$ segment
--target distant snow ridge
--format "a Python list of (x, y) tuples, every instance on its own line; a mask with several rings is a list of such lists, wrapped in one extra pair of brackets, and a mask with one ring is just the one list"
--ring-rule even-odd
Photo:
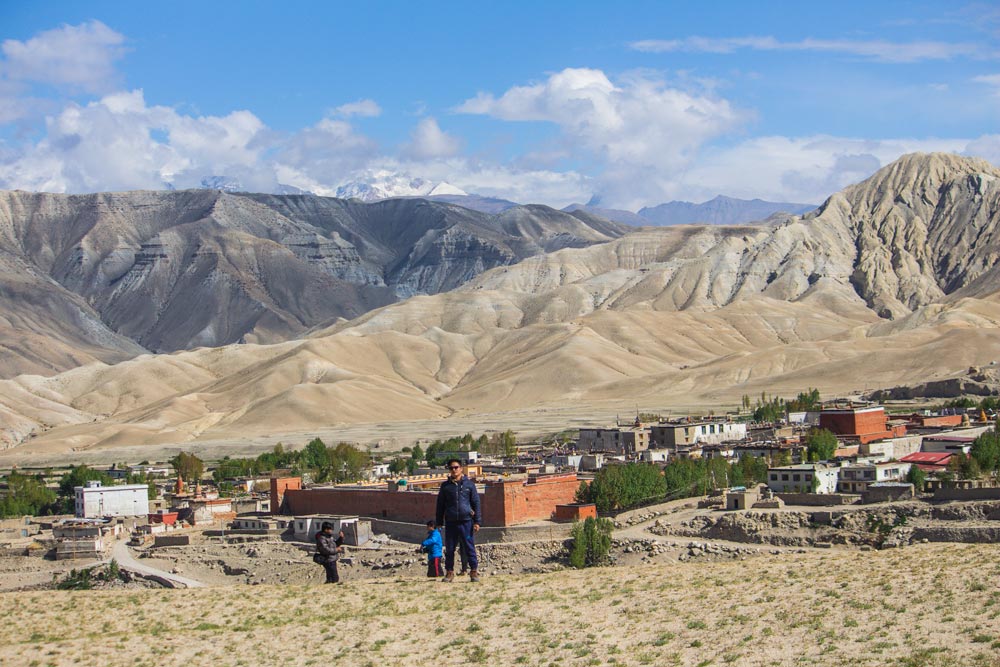
[(422, 178), (382, 170), (370, 174), (358, 180), (348, 182), (337, 188), (335, 197), (346, 199), (356, 199), (365, 202), (372, 202), (395, 197), (417, 197), (446, 195), (455, 196), (465, 196), (466, 192), (457, 187), (445, 182), (435, 183)]
[(232, 193), (244, 191), (240, 179), (232, 177), (216, 175), (203, 178), (200, 184), (202, 188)]

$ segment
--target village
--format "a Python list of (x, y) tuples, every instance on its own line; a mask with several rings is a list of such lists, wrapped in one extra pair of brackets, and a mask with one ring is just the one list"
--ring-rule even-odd
[[(315, 535), (324, 521), (344, 531), (348, 553), (344, 560), (346, 577), (359, 579), (421, 574), (422, 560), (413, 547), (425, 536), (425, 522), (434, 516), (438, 488), (446, 476), (442, 462), (456, 457), (479, 488), (484, 523), (477, 538), (488, 575), (566, 568), (566, 544), (576, 521), (609, 516), (615, 525), (611, 562), (622, 565), (653, 560), (741, 558), (775, 551), (827, 548), (884, 548), (919, 541), (992, 541), (997, 538), (1000, 494), (995, 467), (977, 465), (976, 443), (995, 440), (993, 416), (981, 407), (887, 411), (883, 405), (836, 401), (799, 410), (790, 402), (777, 420), (755, 421), (751, 415), (696, 416), (668, 419), (641, 413), (626, 423), (557, 434), (540, 442), (517, 443), (513, 432), (422, 443), (389, 454), (342, 443), (331, 449), (316, 439), (299, 452), (274, 451), (252, 460), (204, 462), (183, 452), (169, 462), (39, 471), (12, 470), (0, 492), (8, 516), (0, 521), (0, 590), (53, 586), (79, 570), (113, 562), (132, 584), (173, 587), (318, 581), (319, 571), (310, 561)], [(606, 475), (627, 470), (657, 471), (667, 485), (650, 497), (607, 497), (597, 491)], [(9, 516), (34, 485), (54, 495), (74, 478), (83, 482), (72, 487), (72, 513)]]

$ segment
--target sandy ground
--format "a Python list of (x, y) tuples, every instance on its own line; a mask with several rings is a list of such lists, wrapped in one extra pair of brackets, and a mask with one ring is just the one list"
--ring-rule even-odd
[[(386, 453), (397, 451), (418, 441), (433, 441), (467, 433), (500, 432), (511, 428), (523, 440), (587, 426), (609, 426), (619, 415), (624, 421), (635, 415), (636, 407), (634, 403), (630, 405), (621, 404), (460, 414), (444, 419), (373, 422), (329, 427), (306, 431), (276, 432), (241, 438), (154, 445), (97, 448), (72, 452), (60, 450), (37, 450), (28, 445), (0, 451), (0, 468), (16, 465), (23, 467), (70, 464), (108, 464), (124, 460), (132, 462), (166, 460), (183, 450), (214, 460), (227, 455), (233, 457), (254, 456), (271, 449), (280, 442), (289, 447), (300, 448), (314, 438), (319, 437), (329, 444), (343, 441), (373, 446), (373, 452)], [(672, 414), (688, 413), (681, 408), (674, 407)], [(650, 411), (649, 406), (639, 405), (639, 410)], [(668, 414), (661, 407), (656, 413)]]
[(354, 665), (464, 663), (499, 665), (1000, 665), (1000, 568), (995, 545), (932, 544), (879, 552), (833, 551), (760, 556), (746, 561), (676, 562), (540, 574), (488, 576), (479, 584), (448, 585), (412, 576), (348, 581), (341, 586), (264, 584), (259, 586), (180, 590), (0, 593), (0, 662), (5, 665), (138, 665), (183, 664), (247, 665), (280, 660), (286, 666), (339, 663)]

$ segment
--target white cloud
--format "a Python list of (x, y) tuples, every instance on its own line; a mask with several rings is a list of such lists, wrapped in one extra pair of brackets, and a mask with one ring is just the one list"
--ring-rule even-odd
[(370, 99), (362, 99), (355, 102), (348, 103), (335, 108), (332, 115), (347, 117), (355, 116), (362, 117), (377, 117), (381, 115), (382, 111), (381, 107), (374, 101)]
[(795, 51), (840, 53), (867, 58), (882, 62), (909, 63), (931, 60), (950, 60), (962, 57), (981, 59), (997, 58), (1000, 54), (996, 49), (973, 43), (929, 41), (903, 42), (891, 42), (883, 40), (807, 39), (789, 42), (782, 42), (771, 36), (754, 36), (727, 38), (710, 38), (694, 36), (676, 40), (642, 40), (631, 43), (630, 48), (639, 51), (653, 53), (673, 52), (677, 51), (727, 54), (743, 49), (766, 51)]
[(77, 26), (65, 25), (59, 28), (42, 32), (24, 42), (11, 39), (5, 40), (0, 47), (5, 57), (0, 69), (6, 78), (16, 81), (27, 81), (53, 85), (91, 93), (109, 92), (119, 78), (114, 63), (125, 54), (125, 37), (99, 21), (94, 20)]
[(126, 93), (113, 93), (84, 106), (70, 103), (61, 113), (47, 119), (45, 137), (12, 160), (0, 165), (0, 183), (3, 187), (60, 192), (79, 192), (133, 189), (160, 189), (168, 185), (179, 187), (197, 187), (204, 176), (223, 175), (237, 176), (249, 187), (268, 189), (275, 187), (274, 179), (260, 163), (264, 146), (255, 146), (266, 127), (249, 111), (237, 111), (222, 117), (200, 117), (184, 116), (167, 107), (146, 105), (141, 89)]
[(994, 134), (990, 135), (984, 135), (968, 143), (963, 152), (966, 155), (983, 158), (991, 162), (992, 164), (1000, 166), (1000, 134)]
[(569, 142), (596, 158), (602, 167), (601, 190), (606, 199), (624, 205), (636, 205), (662, 189), (663, 182), (690, 164), (703, 144), (736, 127), (746, 117), (726, 100), (668, 87), (661, 80), (635, 75), (615, 84), (599, 69), (565, 69), (540, 83), (513, 87), (498, 98), (482, 92), (457, 107), (459, 112), (481, 114), (512, 121), (549, 121), (558, 125)]
[(819, 204), (831, 194), (849, 185), (865, 179), (878, 169), (909, 152), (938, 152), (966, 153), (973, 144), (967, 139), (886, 139), (880, 140), (849, 138), (818, 135), (794, 138), (777, 136), (760, 137), (748, 140), (729, 148), (707, 151), (693, 168), (686, 171), (666, 192), (672, 198), (702, 201), (720, 194), (744, 198), (758, 197), (767, 200)]
[(356, 132), (353, 126), (345, 121), (328, 118), (283, 140), (274, 151), (274, 168), (278, 182), (323, 195), (333, 195), (338, 184), (350, 178), (352, 174), (365, 167), (378, 156), (378, 146), (373, 140)]
[(435, 119), (431, 117), (426, 117), (419, 122), (412, 132), (410, 142), (403, 147), (402, 152), (403, 156), (417, 160), (421, 160), (455, 156), (462, 149), (462, 140), (442, 131)]
[(984, 84), (987, 86), (992, 88), (992, 95), (995, 97), (1000, 97), (1000, 74), (992, 74), (990, 75), (984, 75), (973, 77), (973, 82)]

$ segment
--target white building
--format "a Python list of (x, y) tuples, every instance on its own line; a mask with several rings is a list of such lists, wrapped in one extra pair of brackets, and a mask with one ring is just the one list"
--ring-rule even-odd
[(640, 453), (639, 460), (648, 463), (665, 463), (669, 461), (670, 457), (670, 452), (663, 450), (654, 450), (650, 449)]
[(768, 486), (774, 493), (808, 493), (812, 492), (820, 494), (836, 492), (839, 478), (839, 467), (818, 463), (806, 463), (794, 465), (770, 468), (768, 472)]
[(869, 485), (881, 482), (899, 482), (904, 480), (912, 464), (896, 461), (884, 463), (873, 463), (843, 466), (840, 471), (838, 488), (841, 493), (863, 493)]
[(102, 486), (99, 481), (89, 481), (85, 487), (75, 486), (75, 516), (85, 518), (95, 518), (109, 516), (143, 516), (149, 514), (148, 486), (144, 484), (107, 486)]
[(721, 419), (663, 422), (651, 426), (651, 442), (650, 447), (668, 449), (676, 451), (680, 447), (697, 444), (719, 444), (724, 442), (744, 440), (747, 436), (747, 424), (740, 422), (733, 422)]
[(582, 455), (578, 454), (554, 454), (547, 459), (547, 463), (551, 464), (557, 468), (571, 468), (579, 471), (582, 460)]

